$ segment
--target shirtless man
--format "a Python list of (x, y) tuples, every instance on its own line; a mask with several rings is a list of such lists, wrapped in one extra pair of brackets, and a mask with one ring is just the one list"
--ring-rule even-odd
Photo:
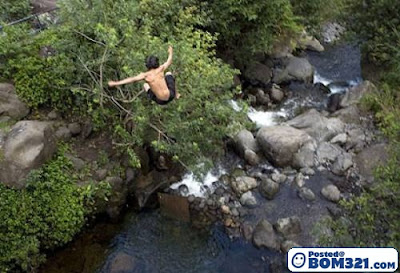
[(164, 71), (171, 65), (173, 56), (173, 50), (170, 45), (168, 50), (169, 56), (166, 62), (160, 66), (158, 58), (155, 56), (150, 56), (146, 58), (145, 64), (148, 70), (147, 72), (143, 72), (136, 76), (132, 77), (119, 81), (109, 81), (108, 84), (111, 87), (136, 82), (141, 80), (145, 80), (144, 88), (147, 93), (149, 98), (153, 100), (160, 105), (165, 105), (175, 98), (179, 99), (180, 95), (175, 88), (175, 81), (173, 76), (171, 72), (167, 72), (164, 77)]

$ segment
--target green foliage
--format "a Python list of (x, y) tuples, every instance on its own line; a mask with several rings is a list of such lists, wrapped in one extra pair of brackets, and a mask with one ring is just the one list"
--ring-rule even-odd
[(0, 272), (14, 272), (20, 269), (24, 271), (33, 271), (44, 259), (44, 255), (40, 251), (46, 249), (51, 249), (69, 242), (81, 229), (85, 222), (85, 217), (94, 210), (95, 198), (106, 198), (108, 186), (103, 184), (94, 187), (90, 185), (86, 187), (80, 188), (76, 185), (76, 177), (72, 172), (72, 163), (61, 153), (52, 161), (39, 170), (32, 172), (28, 178), (28, 186), (22, 190), (9, 189), (0, 183)]
[(293, 12), (295, 15), (300, 17), (300, 22), (304, 25), (311, 30), (317, 30), (321, 27), (321, 23), (338, 17), (344, 8), (344, 0), (290, 0), (293, 8)]
[(30, 1), (28, 0), (0, 0), (0, 22), (10, 22), (14, 20), (20, 19), (26, 16), (27, 16), (31, 9), (30, 6)]
[(396, 5), (390, 0), (367, 0), (369, 1), (358, 0), (352, 1), (348, 0), (349, 8), (349, 28), (358, 34), (360, 38), (364, 40), (363, 49), (369, 61), (378, 64), (391, 64), (400, 44), (400, 5)]
[(208, 23), (212, 31), (219, 33), (219, 43), (221, 46), (232, 50), (232, 55), (237, 58), (244, 59), (254, 53), (261, 52), (267, 52), (272, 49), (273, 44), (283, 36), (289, 36), (299, 30), (298, 26), (292, 13), (291, 5), (289, 0), (272, 0), (266, 1), (246, 0), (242, 1), (228, 0), (223, 0), (219, 1), (199, 1), (205, 3), (211, 18)]

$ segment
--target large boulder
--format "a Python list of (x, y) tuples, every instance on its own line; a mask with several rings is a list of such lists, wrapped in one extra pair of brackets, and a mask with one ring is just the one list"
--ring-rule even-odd
[(29, 114), (29, 109), (18, 97), (15, 92), (15, 89), (13, 85), (4, 83), (0, 83), (0, 116), (8, 116), (16, 120), (22, 119)]
[(272, 250), (279, 251), (280, 247), (280, 244), (279, 239), (274, 230), (272, 225), (266, 220), (263, 220), (259, 222), (255, 228), (253, 235), (253, 242), (258, 248), (264, 247), (268, 248)]
[(289, 82), (293, 80), (308, 83), (312, 83), (314, 74), (314, 68), (306, 58), (292, 57), (288, 57), (284, 62), (284, 68), (278, 68), (274, 69), (274, 73), (273, 82), (278, 84), (285, 83)]
[(321, 44), (316, 38), (309, 35), (307, 33), (304, 29), (300, 36), (297, 40), (297, 47), (301, 48), (302, 49), (307, 49), (313, 51), (320, 52), (324, 51), (324, 47)]
[(377, 91), (377, 89), (374, 84), (368, 81), (365, 81), (360, 84), (348, 90), (341, 100), (340, 105), (343, 108), (353, 105), (358, 103), (364, 95)]
[(302, 114), (287, 122), (288, 125), (293, 127), (304, 131), (311, 136), (320, 141), (328, 141), (332, 138), (338, 134), (343, 132), (345, 128), (345, 124), (337, 118), (327, 118), (325, 117), (315, 109), (310, 109), (310, 110)]
[(245, 77), (251, 84), (256, 85), (264, 85), (268, 84), (271, 80), (272, 76), (272, 72), (270, 67), (261, 63), (257, 62), (256, 62), (254, 63), (253, 63), (245, 69), (244, 74)]
[(376, 167), (386, 164), (388, 157), (387, 144), (383, 143), (379, 143), (371, 146), (365, 149), (358, 154), (355, 158), (355, 162), (360, 173), (364, 180), (368, 185), (374, 182), (374, 177), (373, 172)]
[(316, 145), (317, 145), (315, 141), (311, 141), (302, 146), (299, 150), (294, 156), (293, 162), (292, 166), (299, 169), (306, 168), (310, 168), (314, 166), (315, 164), (315, 155)]
[(3, 155), (0, 164), (0, 181), (8, 186), (16, 188), (21, 188), (25, 186), (24, 179), (30, 171), (39, 167), (49, 159), (52, 157), (56, 150), (56, 146), (53, 133), (53, 128), (52, 123), (48, 122), (32, 121), (20, 121), (13, 126), (7, 136), (2, 149), (0, 151)]
[(289, 126), (272, 126), (262, 128), (258, 131), (256, 139), (266, 157), (273, 162), (276, 166), (280, 167), (284, 167), (292, 165), (294, 156), (297, 151), (304, 145), (313, 139), (306, 133), (302, 131)]
[(251, 132), (245, 129), (243, 130), (242, 130), (236, 135), (234, 139), (235, 143), (235, 147), (238, 153), (242, 156), (244, 156), (246, 150), (248, 149), (256, 153), (258, 152), (259, 148), (256, 140)]

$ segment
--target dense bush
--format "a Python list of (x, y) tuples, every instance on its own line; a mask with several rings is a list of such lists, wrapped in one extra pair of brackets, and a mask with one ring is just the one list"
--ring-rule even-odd
[(28, 179), (28, 186), (22, 190), (9, 189), (0, 183), (0, 272), (14, 272), (18, 270), (31, 271), (43, 261), (44, 257), (40, 251), (57, 247), (70, 241), (76, 233), (80, 231), (85, 222), (85, 217), (92, 209), (92, 199), (98, 187), (79, 188), (76, 184), (77, 177), (73, 174), (71, 162), (62, 155), (58, 155), (55, 159), (39, 170), (32, 172)]
[(10, 22), (14, 20), (20, 19), (26, 16), (27, 16), (30, 11), (30, 1), (28, 0), (0, 0), (0, 22)]

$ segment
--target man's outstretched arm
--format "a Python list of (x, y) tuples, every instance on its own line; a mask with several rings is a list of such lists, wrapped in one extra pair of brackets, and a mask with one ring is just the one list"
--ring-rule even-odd
[(122, 85), (132, 83), (137, 81), (144, 80), (146, 74), (144, 73), (140, 73), (139, 75), (132, 77), (130, 77), (120, 81), (109, 81), (108, 84), (110, 87)]
[(169, 46), (168, 51), (169, 55), (167, 61), (162, 65), (161, 66), (162, 69), (165, 70), (172, 64), (173, 54), (173, 50), (172, 46)]

